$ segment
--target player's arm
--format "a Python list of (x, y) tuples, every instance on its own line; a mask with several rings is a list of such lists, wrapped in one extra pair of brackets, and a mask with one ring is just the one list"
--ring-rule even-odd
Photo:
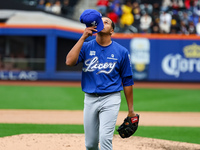
[(136, 114), (134, 111), (133, 98), (133, 85), (129, 86), (124, 86), (123, 89), (124, 87), (124, 92), (126, 99), (128, 107), (128, 115), (129, 117), (133, 117), (137, 115)]
[(92, 31), (98, 31), (94, 28), (97, 28), (93, 26), (94, 27), (89, 27), (85, 29), (83, 35), (81, 37), (74, 46), (69, 52), (66, 57), (66, 65), (70, 66), (74, 66), (77, 63), (79, 55), (80, 52), (84, 42), (89, 36), (92, 36)]
[(137, 115), (134, 113), (133, 98), (133, 84), (134, 84), (132, 76), (128, 76), (123, 78), (122, 77), (122, 82), (124, 90), (124, 92), (126, 99), (128, 107), (128, 115), (129, 117), (133, 117)]

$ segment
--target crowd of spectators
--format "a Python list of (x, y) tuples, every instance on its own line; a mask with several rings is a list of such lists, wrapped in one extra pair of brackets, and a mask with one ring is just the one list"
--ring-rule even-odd
[(153, 33), (176, 34), (200, 34), (200, 0), (120, 0), (98, 0), (96, 6), (98, 11), (102, 13), (103, 16), (107, 16), (112, 19), (115, 23), (117, 27), (115, 32), (132, 33)]
[[(128, 33), (157, 33), (172, 34), (170, 33), (179, 34), (200, 34), (200, 0), (97, 0), (96, 7), (97, 10), (102, 13), (103, 16), (107, 16), (112, 19), (116, 26), (115, 32)], [(68, 18), (72, 18), (74, 11), (74, 6), (78, 0), (38, 0), (37, 8), (59, 15), (62, 15)]]
[(74, 11), (74, 5), (76, 4), (77, 0), (38, 0), (37, 6), (35, 6), (39, 9), (49, 12), (59, 15), (62, 15), (68, 18), (72, 18)]

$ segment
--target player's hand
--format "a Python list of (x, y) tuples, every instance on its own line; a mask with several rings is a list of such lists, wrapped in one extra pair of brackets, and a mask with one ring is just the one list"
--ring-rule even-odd
[(97, 30), (96, 31), (96, 26), (93, 26), (85, 28), (84, 32), (82, 36), (82, 38), (87, 39), (88, 37), (93, 35), (93, 31), (96, 32)]
[(132, 117), (136, 116), (136, 113), (134, 112), (129, 112), (128, 115), (128, 117)]

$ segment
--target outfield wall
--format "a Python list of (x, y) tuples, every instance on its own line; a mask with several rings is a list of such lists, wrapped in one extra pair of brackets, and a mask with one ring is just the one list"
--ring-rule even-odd
[[(137, 34), (118, 34), (113, 34), (113, 40), (116, 41), (125, 47), (130, 51), (131, 61), (135, 80), (148, 81), (173, 81), (200, 82), (200, 37), (196, 35), (173, 35), (165, 34), (167, 35)], [(21, 69), (10, 70), (5, 68), (0, 70), (0, 79), (3, 80), (77, 80), (81, 80), (81, 65), (74, 67), (65, 66), (65, 59), (66, 55), (80, 37), (83, 31), (81, 30), (56, 26), (33, 26), (25, 25), (27, 26), (17, 25), (0, 25), (0, 38), (7, 39), (14, 37), (15, 40), (19, 38), (22, 40), (31, 37), (35, 37), (29, 40), (37, 41), (38, 38), (44, 39), (44, 58), (42, 63), (43, 67), (35, 67), (31, 70), (30, 68), (25, 70)], [(32, 60), (29, 55), (28, 61), (37, 60), (36, 62), (41, 61), (36, 56)], [(5, 47), (5, 51), (9, 51), (9, 44)], [(25, 44), (26, 50), (29, 50), (30, 45)], [(95, 36), (88, 38), (88, 40), (95, 38)], [(39, 46), (35, 46), (37, 49), (40, 45)], [(40, 41), (36, 43), (42, 42)]]

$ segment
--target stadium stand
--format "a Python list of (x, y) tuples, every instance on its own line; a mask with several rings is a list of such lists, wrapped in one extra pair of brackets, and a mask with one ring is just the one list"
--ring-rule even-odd
[[(17, 9), (37, 11), (42, 11), (56, 15), (74, 20), (79, 21), (79, 17), (82, 12), (86, 9), (96, 9), (101, 12), (103, 16), (108, 16), (116, 23), (116, 27), (115, 32), (126, 33), (153, 33), (176, 34), (200, 34), (200, 23), (199, 19), (200, 13), (200, 1), (196, 0), (91, 0), (93, 1), (85, 0), (8, 0), (1, 4), (0, 9), (4, 8), (11, 9)], [(15, 5), (9, 5), (13, 3)]]

